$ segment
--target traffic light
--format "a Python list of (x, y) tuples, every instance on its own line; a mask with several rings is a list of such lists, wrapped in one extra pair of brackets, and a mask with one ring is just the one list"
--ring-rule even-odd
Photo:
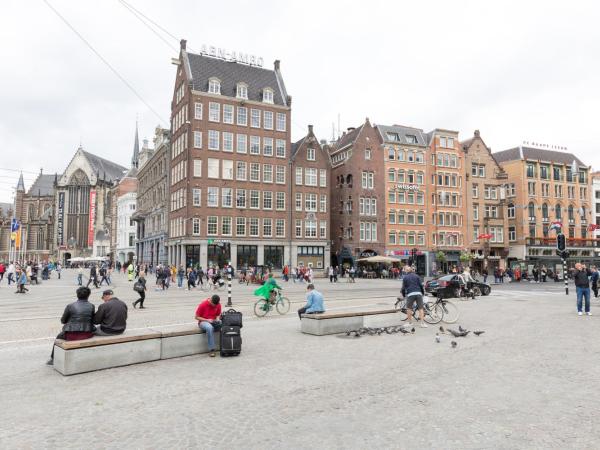
[(566, 239), (564, 234), (562, 233), (558, 234), (557, 234), (556, 240), (557, 238), (557, 249), (562, 252), (566, 250)]

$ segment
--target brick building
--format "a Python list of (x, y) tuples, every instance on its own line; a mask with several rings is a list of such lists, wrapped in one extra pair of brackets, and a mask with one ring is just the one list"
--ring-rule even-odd
[(427, 163), (428, 140), (421, 129), (396, 125), (392, 126), (377, 125), (382, 148), (381, 154), (384, 164), (384, 171), (375, 177), (381, 180), (384, 173), (386, 187), (385, 214), (380, 217), (386, 217), (385, 246), (387, 255), (397, 257), (405, 263), (414, 263), (419, 274), (426, 275), (430, 266), (429, 260), (434, 261), (434, 256), (427, 252), (429, 248), (426, 223), (431, 215), (431, 205), (428, 191), (429, 167)]
[(36, 179), (27, 191), (21, 173), (16, 188), (14, 205), (5, 204), (4, 211), (5, 216), (0, 219), (1, 224), (0, 235), (0, 259), (8, 260), (10, 249), (10, 224), (13, 217), (21, 222), (22, 250), (23, 259), (42, 261), (48, 261), (52, 258), (55, 247), (53, 240), (54, 214), (54, 186), (57, 176), (53, 174), (44, 174), (40, 171)]
[(328, 150), (331, 160), (331, 237), (333, 250), (332, 264), (339, 266), (355, 265), (356, 258), (385, 254), (385, 200), (386, 184), (384, 176), (384, 161), (379, 133), (367, 118), (365, 123), (356, 128), (349, 128)]
[(432, 269), (447, 271), (449, 267), (461, 265), (460, 254), (467, 244), (466, 231), (467, 222), (465, 216), (467, 206), (465, 192), (465, 175), (464, 154), (460, 145), (457, 132), (443, 129), (436, 129), (427, 133), (429, 148), (430, 180), (431, 186), (429, 195), (431, 200), (432, 210), (428, 226), (428, 234), (431, 238), (430, 246), (436, 257), (432, 264)]
[(176, 75), (171, 115), (172, 141), (170, 159), (168, 261), (178, 264), (223, 265), (229, 262), (238, 267), (253, 264), (281, 268), (285, 261), (290, 261), (289, 210), (291, 201), (289, 197), (291, 136), (290, 131), (291, 99), (287, 94), (278, 60), (273, 70), (186, 52), (186, 41), (182, 40)]
[[(490, 274), (497, 267), (506, 268), (506, 258), (508, 254), (508, 226), (506, 194), (508, 177), (506, 173), (493, 157), (490, 149), (481, 138), (479, 130), (475, 130), (473, 137), (461, 143), (465, 156), (466, 210), (467, 229), (465, 246), (472, 254), (472, 267), (481, 273), (486, 268)], [(479, 237), (483, 235), (492, 236), (488, 238)]]
[(521, 146), (492, 154), (508, 175), (507, 206), (509, 251), (508, 260), (512, 268), (518, 265), (529, 270), (534, 266), (545, 266), (562, 273), (561, 261), (555, 253), (556, 243), (556, 233), (548, 230), (553, 221), (561, 221), (567, 240), (567, 247), (571, 255), (570, 261), (584, 261), (589, 263), (593, 261), (596, 242), (594, 236), (588, 234), (587, 227), (593, 219), (591, 205), (592, 186), (589, 167), (572, 153), (527, 146)]
[(316, 270), (328, 268), (330, 261), (330, 213), (331, 205), (329, 205), (330, 193), (330, 159), (326, 149), (319, 142), (314, 134), (312, 125), (308, 125), (308, 135), (292, 145), (291, 164), (291, 172), (295, 178), (289, 182), (290, 197), (294, 203), (289, 209), (290, 232), (291, 239), (291, 266), (312, 267)]
[(136, 236), (137, 234), (136, 251), (137, 262), (155, 265), (168, 263), (166, 247), (167, 233), (168, 205), (167, 198), (169, 190), (168, 180), (169, 178), (170, 130), (157, 127), (153, 141), (154, 149), (150, 148), (144, 145), (139, 158), (137, 207), (132, 219), (137, 223)]

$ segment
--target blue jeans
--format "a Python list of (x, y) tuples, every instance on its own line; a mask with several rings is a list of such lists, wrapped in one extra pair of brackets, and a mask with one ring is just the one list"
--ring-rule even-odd
[(590, 312), (590, 288), (588, 287), (576, 287), (577, 299), (577, 308), (578, 312), (582, 312), (582, 302), (584, 296), (585, 298), (585, 313)]
[(208, 344), (209, 351), (214, 351), (215, 349), (214, 335), (214, 331), (219, 331), (221, 327), (221, 321), (216, 320), (211, 323), (206, 321), (200, 321), (199, 328), (205, 331), (207, 336)]
[(183, 284), (183, 276), (179, 276), (177, 277), (178, 281), (178, 287), (181, 288)]
[(77, 281), (79, 286), (82, 286), (82, 282), (83, 278), (82, 279), (82, 274), (78, 274)]

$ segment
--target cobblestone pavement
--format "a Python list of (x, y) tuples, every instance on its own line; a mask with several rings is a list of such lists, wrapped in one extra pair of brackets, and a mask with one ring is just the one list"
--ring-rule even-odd
[[(437, 328), (417, 329), (414, 335), (365, 336), (359, 339), (302, 335), (294, 311), (302, 303), (304, 286), (286, 285), (286, 294), (294, 301), (290, 315), (253, 319), (251, 314), (252, 288), (234, 284), (234, 304), (245, 313), (242, 356), (235, 358), (211, 358), (201, 355), (64, 377), (44, 365), (61, 311), (74, 294), (69, 276), (33, 287), (30, 295), (16, 296), (3, 283), (0, 287), (0, 369), (3, 408), (0, 414), (0, 448), (170, 448), (307, 448), (316, 449), (379, 448), (509, 449), (520, 448), (600, 448), (600, 431), (594, 422), (600, 415), (600, 395), (596, 384), (600, 346), (599, 316), (576, 316), (574, 295), (566, 297), (560, 284), (495, 286), (492, 295), (476, 301), (459, 302), (462, 327), (487, 331), (480, 337), (459, 338), (457, 349), (452, 349), (447, 334), (438, 345), (434, 338)], [(355, 285), (318, 280), (318, 287), (325, 293), (328, 309), (360, 308), (369, 305), (391, 306), (397, 294), (400, 283), (392, 281), (361, 280)], [(171, 290), (167, 293), (149, 292), (146, 311), (130, 311), (129, 327), (191, 322), (194, 308), (204, 293)], [(135, 299), (127, 282), (116, 277), (116, 295), (129, 301)], [(593, 300), (592, 312), (600, 313), (597, 300)]]

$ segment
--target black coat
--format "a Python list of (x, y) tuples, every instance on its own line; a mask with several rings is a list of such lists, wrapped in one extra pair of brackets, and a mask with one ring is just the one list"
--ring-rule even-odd
[(70, 332), (92, 332), (96, 329), (93, 324), (93, 320), (95, 312), (95, 306), (86, 300), (78, 300), (66, 306), (60, 322), (64, 324), (63, 331)]

